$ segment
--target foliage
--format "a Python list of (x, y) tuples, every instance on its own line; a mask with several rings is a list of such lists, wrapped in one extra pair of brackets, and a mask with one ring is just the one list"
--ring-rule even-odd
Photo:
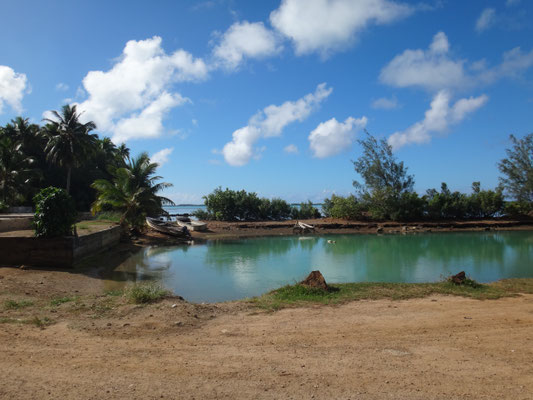
[(491, 190), (480, 190), (480, 182), (474, 182), (472, 185), (472, 190), (473, 192), (468, 198), (467, 216), (470, 218), (491, 218), (500, 215), (504, 209), (504, 201), (503, 190), (501, 187), (496, 189), (495, 191)]
[(126, 298), (131, 302), (135, 304), (140, 304), (152, 302), (156, 301), (165, 297), (169, 295), (169, 291), (165, 290), (161, 286), (153, 284), (146, 284), (138, 285), (136, 284), (126, 289), (124, 293)]
[(441, 191), (440, 193), (433, 189), (427, 190), (426, 197), (427, 206), (426, 207), (428, 219), (463, 219), (467, 214), (468, 203), (466, 195), (457, 191), (453, 192), (450, 191), (446, 183), (441, 183)]
[(120, 224), (128, 228), (139, 229), (145, 225), (145, 216), (157, 216), (163, 213), (163, 205), (174, 203), (169, 199), (156, 194), (162, 190), (173, 185), (164, 182), (156, 183), (162, 177), (154, 175), (158, 166), (158, 163), (151, 163), (147, 153), (142, 153), (136, 158), (129, 160), (126, 166), (115, 170), (112, 175), (112, 181), (101, 179), (95, 181), (92, 186), (98, 193), (97, 199), (93, 204), (91, 210), (94, 214), (103, 210), (108, 207), (121, 213)]
[(418, 206), (406, 213), (402, 208), (407, 198), (412, 197), (406, 195), (413, 193), (414, 181), (413, 175), (407, 175), (407, 169), (401, 161), (397, 161), (392, 152), (392, 148), (383, 138), (379, 141), (367, 132), (366, 138), (358, 141), (363, 149), (363, 153), (357, 160), (353, 162), (355, 171), (363, 178), (364, 184), (354, 180), (353, 184), (359, 193), (360, 200), (366, 205), (373, 219), (401, 219), (405, 213), (411, 219), (417, 212)]
[(89, 154), (95, 151), (97, 140), (97, 136), (93, 134), (89, 134), (90, 131), (96, 129), (96, 125), (92, 121), (82, 124), (79, 120), (81, 114), (77, 113), (76, 106), (64, 105), (60, 113), (56, 111), (51, 111), (54, 119), (46, 118), (47, 124), (44, 131), (48, 137), (48, 141), (45, 148), (45, 152), (49, 161), (59, 166), (67, 168), (67, 175), (66, 192), (70, 192), (71, 173), (73, 167), (80, 166), (82, 161), (89, 158)]
[(529, 214), (533, 211), (533, 204), (528, 202), (521, 202), (516, 201), (510, 202), (505, 203), (503, 212), (505, 215), (514, 217), (525, 216)]
[(310, 199), (308, 202), (304, 202), (300, 203), (299, 207), (291, 207), (291, 219), (315, 219), (321, 217), (320, 211), (314, 207)]
[(70, 195), (62, 189), (53, 187), (49, 187), (41, 190), (34, 198), (35, 208), (34, 222), (35, 234), (38, 237), (54, 237), (68, 235), (72, 234), (72, 227), (76, 219), (76, 211), (74, 203)]
[(291, 214), (291, 208), (289, 204), (283, 200), (275, 198), (271, 200), (264, 198), (259, 198), (255, 192), (248, 193), (244, 190), (238, 191), (231, 190), (227, 188), (224, 190), (220, 187), (215, 189), (212, 193), (203, 197), (208, 211), (198, 210), (193, 213), (197, 218), (204, 220), (235, 221), (279, 220), (283, 220), (289, 218)]
[(23, 300), (17, 301), (9, 299), (9, 300), (4, 301), (4, 308), (7, 309), (18, 309), (28, 307), (33, 305), (33, 302), (29, 300)]
[(357, 220), (363, 218), (363, 212), (367, 210), (362, 203), (358, 201), (354, 194), (347, 197), (332, 195), (331, 199), (325, 199), (322, 207), (325, 217), (339, 218), (349, 220)]
[(510, 139), (513, 145), (511, 149), (506, 149), (507, 157), (503, 159), (497, 164), (500, 171), (504, 176), (500, 178), (500, 182), (507, 192), (516, 200), (520, 202), (524, 202), (533, 203), (533, 132), (521, 139), (517, 139), (514, 135), (510, 135)]

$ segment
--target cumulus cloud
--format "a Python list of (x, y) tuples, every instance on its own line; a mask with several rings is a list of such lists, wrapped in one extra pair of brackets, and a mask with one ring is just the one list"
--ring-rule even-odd
[(274, 55), (280, 52), (282, 48), (276, 35), (270, 30), (266, 28), (262, 22), (250, 23), (245, 21), (235, 23), (222, 35), (219, 44), (212, 50), (217, 64), (229, 70), (236, 70), (245, 58), (263, 58)]
[(432, 42), (427, 50), (406, 50), (401, 54), (393, 58), (391, 62), (382, 69), (379, 78), (381, 82), (397, 87), (403, 87), (416, 86), (431, 90), (438, 90), (444, 88), (458, 87), (463, 85), (465, 81), (464, 60), (452, 60), (449, 55), (449, 42), (444, 32), (438, 32), (434, 37)]
[(396, 132), (389, 137), (388, 142), (395, 150), (405, 145), (413, 143), (420, 144), (430, 142), (432, 133), (444, 133), (449, 127), (458, 123), (465, 119), (467, 115), (475, 111), (484, 105), (488, 100), (488, 96), (484, 95), (477, 97), (462, 98), (450, 106), (451, 96), (450, 92), (443, 90), (435, 95), (430, 105), (430, 109), (426, 111), (424, 119), (416, 123), (403, 132)]
[(270, 21), (273, 27), (293, 42), (297, 54), (304, 54), (318, 52), (324, 56), (349, 45), (356, 40), (358, 34), (369, 25), (374, 24), (378, 25), (390, 23), (409, 15), (415, 10), (406, 4), (388, 0), (283, 0), (279, 8), (273, 11), (270, 16)]
[(161, 166), (165, 164), (169, 161), (169, 157), (172, 153), (174, 149), (175, 148), (165, 148), (153, 154), (150, 158), (151, 162), (159, 164), (159, 166)]
[(413, 50), (409, 49), (394, 57), (381, 71), (379, 78), (381, 82), (396, 87), (417, 87), (436, 92), (444, 89), (451, 90), (462, 90), (482, 85), (490, 84), (502, 78), (509, 77), (517, 77), (533, 65), (533, 49), (529, 52), (524, 52), (518, 47), (503, 54), (503, 62), (490, 68), (484, 60), (469, 63), (465, 60), (451, 58), (449, 40), (444, 32), (438, 32), (433, 38), (432, 42), (427, 50)]
[(5, 104), (9, 105), (15, 112), (22, 112), (22, 99), (24, 95), (28, 90), (27, 78), (25, 74), (16, 72), (8, 66), (0, 65), (0, 113), (2, 113)]
[(318, 105), (331, 94), (333, 88), (328, 88), (325, 83), (318, 85), (314, 93), (310, 93), (295, 101), (288, 101), (279, 106), (275, 105), (271, 105), (260, 111), (250, 118), (248, 125), (233, 132), (232, 136), (232, 140), (225, 145), (222, 152), (227, 163), (233, 166), (242, 166), (248, 163), (250, 159), (257, 155), (257, 149), (254, 148), (255, 143), (261, 138), (275, 137), (281, 135), (283, 128), (289, 124), (296, 121), (304, 121)]
[(348, 117), (344, 122), (339, 122), (334, 118), (319, 124), (310, 134), (308, 138), (310, 142), (310, 147), (315, 157), (320, 158), (326, 158), (337, 154), (351, 147), (355, 139), (357, 131), (366, 127), (367, 121), (366, 117), (356, 119), (352, 117)]
[[(203, 80), (207, 78), (208, 70), (204, 61), (180, 49), (170, 54), (165, 53), (161, 46), (162, 38), (155, 36), (150, 39), (127, 42), (121, 57), (109, 71), (90, 71), (83, 80), (83, 87), (89, 98), (78, 105), (79, 110), (84, 112), (83, 119), (95, 121), (100, 131), (111, 132), (113, 141), (118, 142), (126, 141), (133, 138), (154, 137), (163, 133), (162, 119), (169, 110), (188, 101), (179, 94), (171, 91), (174, 84), (179, 82)], [(144, 135), (141, 128), (149, 128)]]
[(385, 97), (377, 99), (372, 102), (372, 108), (377, 109), (383, 109), (387, 110), (394, 109), (398, 108), (399, 106), (397, 98), (394, 96), (390, 98)]
[(487, 8), (482, 11), (476, 22), (475, 27), (476, 31), (480, 33), (490, 28), (495, 23), (496, 17), (496, 13), (495, 9), (491, 8)]
[(293, 144), (290, 144), (285, 147), (284, 148), (284, 152), (288, 153), (289, 154), (298, 154), (299, 151), (297, 146)]

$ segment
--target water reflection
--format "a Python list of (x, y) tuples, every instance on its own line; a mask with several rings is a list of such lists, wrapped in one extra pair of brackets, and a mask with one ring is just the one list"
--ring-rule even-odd
[(190, 301), (220, 301), (258, 295), (270, 289), (298, 281), (314, 269), (320, 269), (329, 282), (373, 281), (398, 282), (415, 282), (434, 281), (462, 270), (476, 279), (483, 282), (509, 277), (533, 277), (533, 232), (472, 232), (468, 233), (442, 233), (407, 235), (341, 235), (317, 237), (274, 237), (233, 241), (213, 241), (205, 245), (151, 248), (145, 249), (129, 259), (113, 272), (123, 279), (138, 281), (154, 278)]

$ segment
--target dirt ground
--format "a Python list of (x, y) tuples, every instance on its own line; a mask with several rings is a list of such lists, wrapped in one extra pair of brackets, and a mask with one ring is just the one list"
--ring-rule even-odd
[[(146, 306), (128, 304), (123, 298), (103, 294), (101, 280), (95, 275), (81, 271), (54, 271), (0, 267), (0, 399), (11, 399), (302, 399), (533, 399), (533, 295), (485, 301), (443, 296), (401, 301), (378, 300), (353, 302), (339, 306), (312, 306), (267, 313), (247, 303), (190, 304), (174, 296)], [(30, 301), (34, 304), (17, 310), (3, 306), (7, 300)], [(51, 305), (51, 299), (72, 296), (66, 303)], [(32, 318), (44, 322), (43, 326), (29, 322)]]

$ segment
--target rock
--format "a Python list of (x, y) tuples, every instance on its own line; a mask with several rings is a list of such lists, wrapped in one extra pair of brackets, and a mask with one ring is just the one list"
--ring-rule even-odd
[(178, 321), (174, 323), (176, 324), (174, 325), (179, 326), (183, 326), (183, 322), (182, 321)]
[(176, 308), (177, 306), (177, 304), (172, 304), (171, 308)]
[(376, 230), (376, 233), (383, 233), (383, 228), (382, 227), (378, 227)]
[(302, 285), (313, 288), (317, 288), (322, 289), (327, 291), (329, 288), (323, 276), (320, 271), (316, 270), (317, 271), (312, 271), (307, 277), (306, 279), (299, 283)]
[(464, 271), (462, 271), (457, 274), (450, 277), (450, 281), (456, 284), (457, 285), (462, 285), (466, 278), (466, 275)]

